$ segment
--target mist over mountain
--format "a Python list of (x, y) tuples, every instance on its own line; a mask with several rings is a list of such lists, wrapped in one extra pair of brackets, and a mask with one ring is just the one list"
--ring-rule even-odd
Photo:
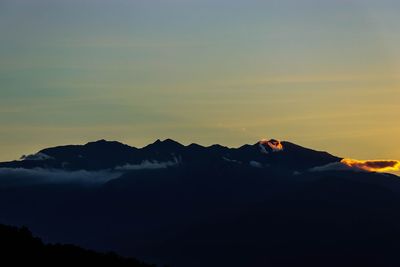
[(323, 152), (310, 149), (288, 142), (276, 140), (262, 140), (254, 144), (232, 149), (218, 144), (206, 147), (197, 144), (183, 145), (171, 139), (159, 140), (142, 148), (136, 148), (121, 143), (102, 140), (82, 145), (62, 146), (44, 149), (32, 155), (23, 156), (20, 160), (0, 163), (0, 223), (20, 226), (25, 225), (47, 242), (69, 243), (100, 251), (112, 250), (124, 255), (146, 261), (180, 267), (219, 266), (398, 266), (400, 262), (397, 256), (400, 218), (400, 181), (397, 176), (378, 171), (396, 167), (397, 161), (352, 161)]

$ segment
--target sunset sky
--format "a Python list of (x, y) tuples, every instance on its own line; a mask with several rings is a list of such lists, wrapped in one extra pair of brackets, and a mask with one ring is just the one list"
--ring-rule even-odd
[(63, 144), (82, 143), (99, 139), (117, 140), (139, 147), (160, 138), (172, 138), (186, 144), (196, 142), (205, 145), (216, 143), (231, 146), (254, 143), (263, 138), (277, 138), (320, 150), (325, 150), (340, 156), (361, 159), (400, 159), (400, 1), (380, 0), (275, 0), (125, 0), (0, 0), (0, 161), (11, 160), (46, 147)]

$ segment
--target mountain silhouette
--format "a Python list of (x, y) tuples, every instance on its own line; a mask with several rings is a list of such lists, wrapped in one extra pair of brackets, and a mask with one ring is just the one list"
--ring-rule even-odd
[[(135, 148), (117, 142), (99, 141), (77, 146), (63, 146), (45, 149), (16, 161), (0, 163), (0, 223), (19, 226), (26, 225), (46, 242), (61, 242), (99, 251), (115, 251), (119, 254), (158, 264), (168, 264), (175, 267), (226, 266), (238, 267), (253, 266), (400, 266), (398, 254), (400, 234), (400, 181), (397, 175), (363, 171), (343, 165), (340, 158), (326, 152), (316, 151), (288, 142), (266, 140), (232, 149), (221, 145), (203, 146), (197, 144), (183, 145), (170, 139), (159, 140), (142, 148)], [(87, 183), (65, 181), (80, 181), (90, 179)], [(112, 175), (104, 180), (103, 175)], [(17, 179), (20, 183), (9, 183)]]
[(195, 163), (202, 164), (208, 162), (212, 164), (222, 164), (227, 161), (235, 162), (240, 162), (246, 164), (250, 162), (258, 162), (262, 165), (289, 171), (300, 171), (342, 160), (325, 152), (321, 152), (309, 149), (287, 142), (282, 142), (284, 149), (279, 152), (275, 152), (269, 147), (264, 145), (259, 142), (253, 145), (247, 145), (237, 148), (230, 148), (219, 145), (213, 145), (208, 147), (204, 147), (196, 144), (185, 146), (171, 139), (167, 139), (163, 141), (159, 140), (140, 149), (117, 142), (113, 142), (102, 140), (88, 143), (84, 145), (63, 146), (44, 149), (33, 155), (26, 156), (20, 161), (16, 161), (0, 163), (0, 167), (19, 168), (53, 168), (71, 170), (98, 170), (111, 169), (128, 164), (139, 164), (145, 161), (155, 162), (174, 161), (180, 160), (183, 163), (187, 163), (191, 164)]

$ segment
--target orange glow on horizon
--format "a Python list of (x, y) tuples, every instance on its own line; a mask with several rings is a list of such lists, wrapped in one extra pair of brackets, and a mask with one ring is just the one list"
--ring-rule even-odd
[(350, 167), (355, 168), (366, 171), (373, 172), (384, 172), (399, 171), (400, 169), (400, 161), (398, 160), (362, 160), (348, 159), (344, 159), (340, 162)]

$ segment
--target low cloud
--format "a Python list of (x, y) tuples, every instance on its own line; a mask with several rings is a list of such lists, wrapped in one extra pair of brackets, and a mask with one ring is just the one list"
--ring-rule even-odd
[(308, 170), (311, 172), (315, 172), (332, 171), (361, 171), (361, 170), (350, 167), (340, 162), (333, 162), (335, 163), (330, 163), (325, 165), (314, 167)]
[(140, 164), (135, 165), (129, 164), (117, 167), (113, 169), (93, 171), (85, 170), (73, 170), (75, 171), (60, 169), (55, 169), (35, 168), (31, 169), (23, 168), (0, 168), (0, 187), (26, 186), (48, 184), (74, 184), (88, 186), (100, 185), (112, 180), (120, 177), (123, 173), (127, 171), (149, 169), (163, 169), (172, 166), (178, 165), (181, 162), (176, 158), (173, 160), (164, 162), (148, 161), (144, 161)]
[(348, 159), (344, 159), (339, 162), (332, 163), (325, 165), (312, 168), (308, 171), (314, 172), (323, 171), (354, 171), (375, 172), (385, 172), (400, 171), (400, 161), (396, 160), (362, 160)]
[(249, 162), (250, 166), (257, 168), (261, 168), (264, 166), (259, 162), (255, 161), (251, 161)]
[(51, 159), (55, 159), (54, 158), (44, 153), (40, 152), (39, 153), (28, 155), (23, 155), (21, 158), (21, 160), (25, 160), (30, 161), (28, 160), (35, 161), (39, 161)]
[(344, 159), (340, 162), (343, 164), (350, 167), (373, 172), (380, 172), (399, 171), (400, 169), (400, 161), (396, 160), (362, 160), (348, 159)]
[(69, 171), (57, 169), (50, 169), (36, 168), (32, 169), (18, 168), (0, 168), (0, 186), (22, 186), (46, 184), (72, 184), (91, 185), (102, 184), (111, 180), (119, 177), (121, 173), (104, 170), (105, 171), (89, 171), (83, 170), (73, 171)]
[(224, 161), (233, 163), (242, 164), (242, 162), (237, 160), (226, 158), (228, 157), (222, 157), (222, 158)]
[(114, 170), (123, 171), (141, 170), (152, 169), (164, 169), (169, 167), (176, 166), (180, 164), (180, 161), (176, 158), (174, 158), (174, 160), (162, 162), (145, 160), (146, 161), (143, 161), (139, 164), (126, 164), (121, 166), (117, 166)]

